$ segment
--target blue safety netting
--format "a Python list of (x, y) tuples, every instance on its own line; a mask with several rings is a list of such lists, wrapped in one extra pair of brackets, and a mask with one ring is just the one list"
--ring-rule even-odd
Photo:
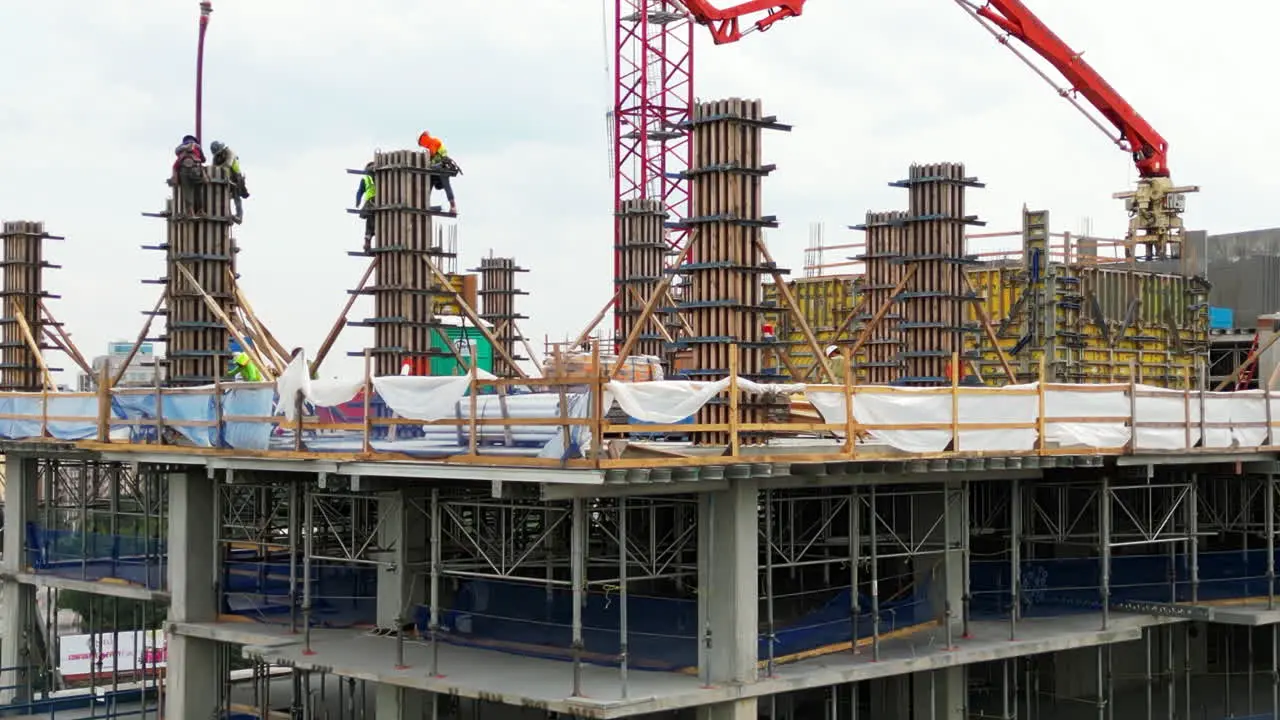
[[(195, 426), (168, 426), (191, 444), (201, 447), (213, 447), (218, 431), (213, 388), (204, 393), (164, 395), (162, 405), (158, 406), (156, 393), (132, 391), (112, 393), (111, 432), (114, 440), (124, 433), (129, 441), (137, 443), (156, 442), (156, 428), (137, 425), (136, 421), (201, 422), (209, 425)], [(90, 439), (97, 435), (98, 397), (81, 394), (6, 393), (0, 396), (0, 414), (12, 419), (0, 419), (0, 438), (17, 440), (43, 437), (45, 427), (50, 437), (70, 441)], [(222, 392), (222, 417), (267, 417), (271, 415), (274, 392), (270, 387), (226, 388)], [(244, 422), (228, 421), (220, 424), (225, 447), (250, 450), (267, 450), (273, 424), (269, 422)], [(59, 417), (64, 419), (43, 421), (44, 417)]]
[[(253, 557), (251, 552), (236, 552), (223, 562), (222, 579), (221, 612), (243, 616), (250, 620), (271, 624), (288, 624), (291, 619), (290, 583), (290, 564), (287, 558), (264, 560)], [(336, 562), (312, 561), (310, 572), (311, 624), (318, 627), (349, 627), (375, 624), (376, 617), (377, 571), (373, 567), (344, 565)], [(304, 568), (300, 560), (294, 570), (298, 578), (296, 590), (300, 621), (303, 592)]]
[[(541, 422), (561, 416), (561, 394), (521, 392), (501, 397), (495, 394), (477, 393), (475, 416), (489, 423), (475, 425), (475, 452), (484, 455), (563, 459), (580, 456), (590, 437), (590, 429), (585, 425), (570, 425), (567, 437), (563, 426), (544, 424), (520, 424), (521, 419), (535, 419)], [(455, 403), (453, 415), (459, 424), (424, 424), (372, 425), (369, 430), (369, 443), (374, 451), (397, 453), (423, 458), (444, 457), (470, 452), (472, 445), (472, 428), (466, 421), (472, 414), (469, 392)], [(301, 446), (311, 452), (362, 452), (365, 437), (363, 431), (336, 431), (303, 429)], [(365, 401), (362, 393), (351, 400), (338, 405), (309, 408), (321, 424), (363, 424), (365, 416)], [(567, 393), (564, 397), (568, 409), (563, 415), (570, 419), (581, 420), (589, 418), (592, 406), (590, 395), (585, 393)], [(297, 444), (295, 430), (282, 418), (272, 437), (273, 447), (293, 449)], [(375, 390), (370, 396), (368, 413), (371, 418), (382, 419), (399, 417)], [(503, 419), (509, 420), (511, 425), (489, 424)]]
[[(214, 386), (162, 395), (142, 389), (125, 389), (111, 393), (110, 439), (140, 444), (171, 443), (250, 450), (292, 450), (298, 447), (313, 452), (363, 452), (365, 435), (362, 429), (329, 430), (305, 429), (299, 444), (294, 426), (282, 416), (273, 416), (278, 404), (274, 387), (222, 387), (220, 404), (214, 402)], [(570, 425), (567, 434), (562, 426), (543, 424), (521, 424), (521, 419), (545, 420), (562, 416), (577, 420), (588, 418), (593, 404), (588, 393), (565, 393), (567, 411), (561, 413), (562, 394), (514, 391), (503, 397), (489, 391), (476, 394), (477, 419), (511, 421), (511, 425), (478, 424), (474, 427), (474, 450), (481, 454), (563, 459), (580, 456), (591, 435), (586, 424)], [(48, 437), (70, 441), (93, 439), (98, 433), (98, 397), (85, 394), (8, 393), (0, 397), (0, 414), (11, 418), (0, 420), (0, 438), (14, 440)], [(472, 451), (473, 429), (466, 421), (472, 415), (470, 393), (464, 393), (449, 416), (461, 422), (455, 425), (409, 423), (371, 427), (368, 439), (374, 450), (425, 458), (444, 457)], [(365, 405), (362, 393), (350, 401), (333, 406), (305, 408), (321, 423), (364, 424)], [(369, 401), (369, 416), (381, 419), (398, 417), (375, 391)], [(165, 427), (165, 437), (158, 437), (157, 425)]]
[[(1020, 589), (1022, 614), (1027, 617), (1048, 616), (1098, 611), (1101, 607), (1101, 559), (1087, 558), (1025, 560), (1020, 565)], [(1166, 602), (1190, 601), (1192, 588), (1189, 555), (1152, 554), (1116, 556), (1111, 558), (1110, 593), (1113, 604), (1128, 601)], [(1258, 550), (1198, 552), (1198, 600), (1208, 601), (1266, 595), (1266, 551)], [(1010, 567), (1007, 561), (976, 561), (969, 566), (972, 598), (971, 613), (979, 617), (1007, 617), (1010, 605)]]
[(158, 528), (155, 536), (113, 534), (62, 529), (49, 529), (31, 521), (27, 525), (26, 552), (27, 564), (34, 572), (72, 579), (91, 580), (115, 579), (151, 589), (164, 589), (167, 585), (165, 533)]
[[(538, 657), (565, 659), (572, 657), (572, 592), (564, 588), (493, 580), (471, 580), (460, 583), (450, 608), (441, 612), (442, 639), (450, 643), (489, 648)], [(677, 670), (696, 667), (700, 632), (696, 599), (659, 598), (632, 594), (627, 598), (628, 656), (631, 667), (656, 670)], [(850, 641), (853, 626), (849, 589), (832, 589), (830, 599), (802, 617), (775, 625), (773, 656), (779, 658)], [(620, 598), (616, 592), (588, 592), (582, 612), (583, 661), (605, 665), (616, 665), (620, 646)], [(922, 591), (911, 597), (882, 604), (880, 631), (885, 633), (931, 620)], [(866, 637), (873, 633), (869, 598), (861, 598), (862, 615), (859, 619), (859, 636)], [(419, 633), (429, 632), (430, 607), (420, 605), (415, 618)], [(761, 659), (769, 656), (769, 640), (763, 620), (759, 649)]]

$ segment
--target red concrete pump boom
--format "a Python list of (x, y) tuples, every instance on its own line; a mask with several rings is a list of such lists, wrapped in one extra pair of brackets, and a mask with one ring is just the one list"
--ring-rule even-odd
[[(1140, 176), (1137, 190), (1113, 195), (1126, 201), (1131, 226), (1126, 240), (1126, 256), (1133, 258), (1135, 245), (1145, 245), (1147, 257), (1180, 257), (1183, 228), (1180, 214), (1185, 207), (1185, 193), (1198, 191), (1196, 186), (1174, 187), (1169, 179), (1168, 142), (1100, 75), (1019, 0), (962, 0), (954, 0), (1004, 45), (1008, 47), (1115, 142), (1131, 154)], [(716, 44), (733, 43), (752, 31), (764, 31), (778, 21), (801, 14), (805, 0), (749, 0), (721, 10), (712, 5), (712, 0), (669, 0), (687, 10), (695, 21), (709, 28)], [(1053, 66), (1071, 86), (1063, 88), (1008, 42), (1012, 36)], [(1081, 96), (1119, 132), (1116, 136), (1076, 100)], [(766, 14), (742, 31), (743, 18), (756, 13)]]
[(1120, 146), (1132, 153), (1140, 176), (1144, 178), (1169, 176), (1167, 160), (1168, 143), (1109, 83), (1026, 7), (1021, 0), (988, 0), (981, 8), (966, 0), (956, 0), (982, 18), (990, 22), (1006, 34), (997, 38), (1007, 44), (1007, 37), (1016, 38), (1054, 67), (1072, 85), (1069, 92), (1083, 97), (1120, 132)]
[[(749, 0), (725, 9), (717, 9), (710, 0), (672, 0), (677, 5), (682, 5), (698, 23), (708, 27), (716, 44), (724, 44), (739, 41), (744, 35), (757, 31), (766, 31), (775, 23), (783, 19), (800, 15), (806, 0)], [(765, 13), (764, 17), (754, 22), (744, 30), (740, 28), (744, 18), (755, 13)]]

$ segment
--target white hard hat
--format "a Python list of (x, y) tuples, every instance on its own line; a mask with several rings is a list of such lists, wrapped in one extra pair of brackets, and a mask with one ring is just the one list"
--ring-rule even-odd
[(836, 345), (828, 345), (825, 350), (825, 356), (830, 357), (839, 353), (839, 347)]

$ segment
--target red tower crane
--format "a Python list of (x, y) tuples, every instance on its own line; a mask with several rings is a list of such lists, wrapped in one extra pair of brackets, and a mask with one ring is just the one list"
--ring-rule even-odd
[[(799, 15), (805, 0), (751, 0), (727, 9), (716, 9), (709, 0), (615, 0), (616, 23), (614, 41), (615, 96), (612, 119), (615, 214), (625, 200), (642, 198), (659, 199), (673, 219), (690, 216), (690, 196), (685, 176), (692, 158), (690, 136), (684, 125), (692, 118), (694, 99), (694, 24), (707, 25), (716, 44), (732, 42), (755, 30), (765, 30), (779, 19)], [(616, 219), (614, 273), (616, 287), (621, 269), (620, 239), (621, 221)], [(673, 248), (682, 246), (687, 232), (670, 229), (667, 240)], [(747, 26), (746, 17), (762, 13), (765, 17)]]

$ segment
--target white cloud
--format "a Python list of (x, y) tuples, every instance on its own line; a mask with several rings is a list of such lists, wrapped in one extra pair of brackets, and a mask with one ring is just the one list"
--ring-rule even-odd
[[(492, 248), (528, 266), (525, 331), (537, 338), (576, 333), (608, 297), (612, 237), (604, 114), (613, 99), (602, 62), (613, 33), (602, 28), (600, 0), (492, 0), (481, 5), (410, 0), (318, 4), (304, 0), (215, 0), (208, 50), (205, 134), (232, 142), (244, 159), (252, 190), (241, 235), (241, 269), (255, 305), (287, 344), (317, 345), (363, 268), (344, 253), (360, 242), (359, 222), (345, 213), (355, 183), (342, 169), (359, 165), (374, 147), (407, 146), (424, 125), (443, 135), (467, 171), (457, 182), (464, 269)], [(780, 263), (799, 269), (810, 221), (826, 222), (828, 242), (842, 242), (867, 210), (903, 207), (903, 192), (886, 186), (915, 161), (963, 160), (989, 187), (972, 195), (972, 208), (996, 230), (1015, 228), (1022, 203), (1051, 209), (1055, 229), (1076, 231), (1086, 217), (1102, 235), (1122, 234), (1125, 214), (1110, 195), (1133, 181), (1129, 159), (948, 0), (811, 0), (805, 14), (732, 46), (714, 47), (699, 28), (697, 80), (700, 97), (757, 96), (795, 132), (767, 138), (766, 157), (780, 168), (766, 183), (766, 208), (784, 223), (770, 238)], [(48, 288), (65, 296), (54, 308), (89, 355), (108, 339), (134, 336), (158, 289), (137, 281), (163, 274), (159, 255), (138, 248), (163, 241), (163, 224), (137, 214), (162, 207), (172, 146), (191, 125), (197, 2), (81, 3), (52, 0), (0, 9), (0, 25), (23, 32), (1, 47), (0, 95), (1, 217), (39, 220), (70, 239), (50, 252), (65, 269), (50, 273)], [(1278, 8), (1265, 0), (1239, 0), (1215, 13), (1193, 0), (1078, 0), (1068, 4), (1034, 0), (1033, 7), (1169, 139), (1175, 180), (1204, 186), (1187, 213), (1189, 225), (1221, 232), (1275, 224), (1270, 133), (1276, 104), (1264, 80)], [(339, 349), (354, 349), (364, 338), (349, 330)]]

